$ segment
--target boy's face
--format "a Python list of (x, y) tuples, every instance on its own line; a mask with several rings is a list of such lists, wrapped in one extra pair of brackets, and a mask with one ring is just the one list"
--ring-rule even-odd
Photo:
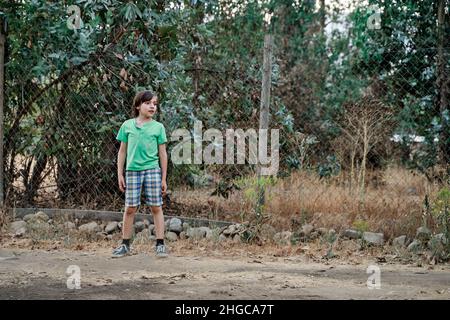
[(140, 107), (137, 107), (138, 110), (140, 115), (145, 117), (148, 118), (153, 117), (157, 110), (157, 105), (158, 101), (156, 96), (154, 96), (150, 101), (146, 101), (141, 104)]

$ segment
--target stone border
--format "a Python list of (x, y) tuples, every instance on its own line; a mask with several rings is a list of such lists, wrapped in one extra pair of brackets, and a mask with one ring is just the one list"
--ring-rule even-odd
[[(65, 209), (43, 208), (6, 208), (9, 215), (15, 218), (22, 218), (28, 214), (34, 214), (40, 211), (44, 212), (51, 218), (61, 216), (65, 216), (66, 218), (77, 219), (84, 221), (100, 220), (103, 221), (122, 221), (123, 217), (123, 212), (109, 211), (86, 210), (76, 209)], [(177, 218), (184, 222), (186, 222), (193, 227), (199, 227), (204, 226), (213, 228), (216, 227), (222, 228), (236, 223), (223, 221), (186, 217), (165, 215), (165, 221), (169, 220), (172, 218)], [(153, 223), (153, 214), (143, 214), (138, 212), (135, 216), (135, 222), (147, 220), (151, 223)]]

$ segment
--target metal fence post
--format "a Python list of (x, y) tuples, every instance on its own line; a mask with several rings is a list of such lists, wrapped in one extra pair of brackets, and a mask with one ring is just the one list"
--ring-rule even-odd
[[(260, 121), (259, 125), (260, 129), (268, 130), (269, 126), (269, 118), (270, 96), (271, 81), (272, 63), (272, 34), (266, 34), (264, 40), (263, 72), (262, 83), (261, 99), (260, 110)], [(258, 160), (257, 170), (258, 180), (258, 196), (256, 212), (257, 216), (261, 217), (262, 206), (264, 205), (265, 201), (265, 192), (264, 187), (261, 183), (261, 165)]]
[(4, 156), (3, 152), (4, 148), (3, 142), (4, 132), (4, 116), (3, 112), (4, 104), (4, 57), (5, 49), (6, 27), (6, 22), (5, 18), (0, 17), (0, 206), (4, 206)]

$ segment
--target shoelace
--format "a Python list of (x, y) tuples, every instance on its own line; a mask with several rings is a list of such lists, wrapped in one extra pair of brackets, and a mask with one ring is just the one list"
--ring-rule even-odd
[(157, 247), (157, 253), (165, 253), (165, 249), (164, 246), (160, 245), (158, 246)]
[(122, 250), (125, 246), (125, 251), (127, 251), (126, 245), (124, 244), (120, 245), (118, 248), (114, 249), (114, 252), (118, 252), (122, 251)]

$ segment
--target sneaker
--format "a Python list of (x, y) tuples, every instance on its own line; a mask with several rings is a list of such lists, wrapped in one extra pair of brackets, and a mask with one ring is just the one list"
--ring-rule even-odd
[(120, 245), (120, 246), (113, 250), (112, 257), (113, 258), (119, 258), (130, 254), (130, 249), (127, 245), (123, 244)]
[(156, 256), (159, 258), (166, 258), (168, 256), (165, 245), (159, 245), (157, 246), (156, 247)]

